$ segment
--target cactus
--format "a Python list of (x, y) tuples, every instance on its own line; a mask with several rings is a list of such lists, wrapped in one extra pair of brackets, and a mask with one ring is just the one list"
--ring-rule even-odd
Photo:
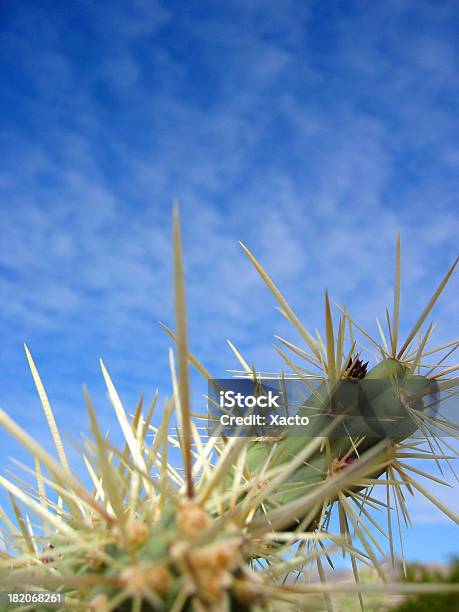
[[(176, 309), (176, 333), (169, 331), (177, 344), (178, 373), (172, 351), (170, 357), (173, 394), (165, 406), (159, 428), (152, 421), (157, 395), (145, 414), (141, 400), (130, 421), (104, 363), (100, 363), (110, 398), (125, 439), (125, 448), (116, 448), (102, 432), (89, 395), (85, 396), (92, 436), (84, 442), (83, 457), (94, 488), (88, 490), (70, 467), (46, 392), (28, 348), (27, 356), (57, 451), (57, 460), (4, 412), (0, 411), (0, 424), (33, 454), (34, 468), (21, 466), (36, 479), (36, 491), (21, 479), (0, 477), (0, 483), (9, 493), (16, 523), (0, 508), (6, 552), (1, 553), (0, 589), (54, 589), (66, 594), (65, 610), (115, 611), (190, 610), (196, 611), (295, 610), (309, 607), (332, 609), (332, 592), (354, 591), (363, 606), (363, 592), (380, 586), (359, 582), (359, 563), (373, 566), (382, 579), (387, 580), (379, 555), (383, 552), (371, 529), (383, 530), (371, 512), (378, 505), (386, 508), (390, 550), (394, 556), (391, 507), (409, 521), (403, 490), (422, 492), (457, 523), (457, 516), (416, 480), (418, 475), (431, 477), (409, 464), (409, 458), (447, 460), (441, 441), (433, 431), (427, 438), (428, 449), (409, 438), (416, 430), (429, 431), (435, 426), (455, 437), (457, 429), (452, 423), (427, 415), (427, 397), (453, 389), (457, 382), (448, 377), (455, 369), (443, 367), (441, 358), (433, 375), (421, 375), (424, 356), (439, 353), (425, 350), (433, 326), (422, 336), (417, 349), (411, 344), (454, 269), (453, 265), (405, 342), (398, 348), (400, 249), (398, 245), (395, 300), (389, 343), (383, 336), (381, 344), (364, 332), (382, 357), (370, 371), (357, 354), (352, 332), (357, 326), (345, 309), (341, 316), (336, 340), (327, 293), (325, 301), (326, 341), (309, 335), (265, 271), (246, 248), (248, 255), (280, 303), (283, 312), (301, 334), (308, 351), (282, 339), (281, 344), (320, 370), (313, 373), (298, 365), (279, 347), (278, 351), (295, 377), (308, 383), (313, 375), (320, 385), (300, 409), (306, 414), (321, 405), (343, 400), (356, 383), (376, 417), (404, 423), (392, 437), (374, 430), (350, 429), (348, 437), (336, 437), (319, 420), (315, 437), (287, 436), (257, 441), (246, 438), (202, 438), (191, 415), (188, 369), (190, 362), (207, 378), (212, 378), (187, 347), (185, 296), (179, 220), (177, 211), (174, 218), (174, 254)], [(356, 583), (328, 582), (323, 564), (338, 549), (350, 557)], [(232, 346), (246, 376), (262, 379)], [(175, 467), (168, 459), (174, 446), (182, 450), (182, 466)], [(384, 485), (388, 494), (385, 503), (371, 496), (375, 485)], [(396, 591), (416, 590), (416, 585), (389, 583), (386, 588)], [(330, 516), (336, 507), (340, 533), (332, 533)], [(33, 528), (25, 509), (41, 520), (41, 526)], [(318, 579), (307, 578), (305, 567), (316, 566)], [(170, 433), (173, 414), (177, 417), (180, 435)], [(351, 336), (350, 348), (344, 352), (346, 328)], [(454, 590), (454, 585), (437, 585), (435, 589)], [(440, 348), (445, 351), (458, 346), (456, 342)], [(304, 580), (289, 580), (298, 571)], [(22, 609), (47, 609), (33, 605)]]

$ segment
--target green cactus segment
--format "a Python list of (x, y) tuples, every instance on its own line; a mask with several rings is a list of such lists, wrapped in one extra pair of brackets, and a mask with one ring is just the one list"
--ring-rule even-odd
[(407, 369), (401, 362), (393, 358), (388, 358), (383, 360), (377, 364), (366, 374), (365, 379), (395, 379), (404, 377), (406, 373)]
[[(270, 456), (269, 467), (273, 469), (291, 460), (317, 436), (327, 436), (328, 443), (314, 452), (300, 468), (295, 471), (271, 497), (272, 504), (282, 504), (303, 496), (325, 480), (333, 473), (332, 463), (336, 470), (344, 469), (356, 458), (355, 445), (359, 454), (371, 448), (382, 439), (403, 440), (413, 435), (419, 429), (415, 411), (425, 410), (432, 402), (437, 390), (436, 382), (422, 376), (412, 374), (404, 364), (390, 357), (380, 362), (360, 380), (345, 378), (332, 385), (327, 380), (320, 384), (303, 404), (299, 411), (300, 416), (309, 416), (310, 422), (306, 436), (290, 430), (277, 443), (277, 448), (273, 451), (273, 441), (255, 441), (248, 450), (247, 469), (253, 476), (264, 466)], [(383, 472), (384, 468), (379, 467), (371, 477), (377, 477)]]

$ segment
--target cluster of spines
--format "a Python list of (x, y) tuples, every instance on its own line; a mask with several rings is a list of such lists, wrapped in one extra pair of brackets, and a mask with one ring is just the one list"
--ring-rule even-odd
[[(130, 422), (104, 364), (102, 370), (115, 412), (126, 440), (125, 449), (117, 450), (102, 433), (90, 398), (86, 397), (93, 439), (87, 443), (84, 459), (95, 489), (88, 491), (71, 471), (53, 413), (31, 355), (27, 355), (57, 451), (57, 462), (2, 411), (0, 423), (34, 455), (37, 492), (19, 480), (0, 479), (11, 496), (17, 527), (0, 508), (5, 525), (4, 540), (17, 553), (2, 552), (3, 583), (65, 589), (70, 607), (105, 612), (109, 610), (192, 609), (209, 611), (274, 607), (277, 600), (295, 607), (306, 594), (323, 596), (326, 606), (332, 610), (332, 592), (354, 590), (363, 606), (362, 593), (377, 585), (361, 585), (357, 564), (374, 567), (384, 581), (386, 576), (379, 557), (382, 550), (371, 529), (383, 531), (371, 509), (384, 507), (387, 512), (387, 533), (393, 560), (394, 552), (391, 508), (395, 505), (398, 520), (410, 521), (404, 491), (420, 491), (456, 522), (458, 518), (417, 480), (418, 475), (440, 480), (408, 464), (410, 459), (449, 460), (433, 426), (455, 437), (458, 428), (447, 422), (413, 410), (418, 427), (426, 433), (427, 451), (421, 450), (419, 441), (380, 441), (363, 451), (362, 440), (350, 438), (347, 452), (334, 456), (329, 438), (312, 440), (298, 452), (282, 461), (275, 460), (280, 443), (275, 442), (258, 463), (249, 461), (255, 447), (248, 439), (202, 439), (191, 417), (188, 371), (189, 361), (208, 378), (208, 372), (188, 350), (183, 270), (178, 215), (174, 223), (175, 251), (176, 335), (178, 351), (178, 376), (171, 356), (173, 394), (158, 428), (151, 423), (155, 401), (144, 417), (141, 402)], [(368, 375), (367, 367), (356, 354), (353, 328), (361, 329), (344, 309), (335, 338), (328, 293), (325, 301), (326, 341), (307, 332), (270, 278), (251, 254), (247, 253), (279, 302), (282, 310), (306, 342), (308, 351), (280, 338), (282, 344), (319, 369), (320, 379), (335, 383), (343, 378), (362, 380)], [(388, 315), (389, 339), (379, 342), (362, 332), (377, 348), (383, 362), (394, 360), (410, 373), (420, 370), (424, 355), (436, 353), (426, 348), (432, 329), (431, 325), (415, 348), (412, 343), (455, 267), (450, 270), (399, 350), (398, 329), (400, 294), (400, 247), (398, 242), (394, 307), (392, 321)], [(350, 557), (356, 583), (352, 586), (329, 582), (323, 566), (339, 548)], [(279, 487), (295, 488), (295, 478), (319, 456), (326, 462), (320, 479), (310, 488), (299, 482), (298, 492), (286, 501), (279, 500)], [(455, 381), (447, 378), (455, 369), (439, 367), (430, 378), (438, 380), (441, 390), (454, 392)], [(281, 349), (277, 349), (295, 375), (306, 380), (319, 374), (296, 364)], [(299, 583), (288, 578), (313, 563), (319, 580)], [(170, 443), (182, 449), (183, 471), (167, 462)], [(42, 533), (36, 534), (28, 515), (24, 516), (18, 501), (43, 520)], [(169, 434), (169, 420), (175, 407), (181, 432), (177, 438)], [(330, 533), (331, 508), (338, 507), (339, 534)], [(258, 375), (232, 346), (247, 376)], [(372, 495), (376, 486), (386, 487), (386, 501)], [(352, 339), (348, 351), (344, 351), (346, 322)], [(407, 586), (391, 583), (392, 590), (406, 591)], [(147, 443), (148, 432), (154, 434), (152, 445)], [(439, 349), (457, 348), (457, 341)], [(51, 487), (54, 497), (46, 496)]]

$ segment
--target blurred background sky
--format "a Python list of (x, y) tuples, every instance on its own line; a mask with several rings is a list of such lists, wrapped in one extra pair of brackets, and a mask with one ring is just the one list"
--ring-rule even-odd
[[(274, 333), (298, 340), (275, 309), (275, 302), (240, 248), (239, 239), (249, 246), (270, 273), (308, 328), (323, 328), (324, 288), (376, 334), (375, 317), (383, 318), (391, 300), (396, 232), (401, 230), (403, 265), (402, 329), (407, 332), (457, 253), (458, 235), (459, 149), (459, 6), (457, 1), (221, 1), (79, 0), (75, 2), (0, 0), (1, 147), (0, 322), (0, 404), (41, 441), (49, 437), (21, 344), (27, 342), (35, 358), (63, 432), (76, 436), (87, 427), (81, 387), (87, 383), (106, 427), (116, 429), (97, 361), (102, 356), (127, 408), (132, 411), (142, 391), (148, 400), (158, 386), (162, 401), (170, 389), (167, 351), (171, 342), (156, 322), (173, 323), (171, 272), (171, 200), (180, 201), (186, 262), (191, 349), (216, 377), (237, 365), (225, 342), (229, 337), (248, 360), (265, 370), (281, 368), (272, 346)], [(414, 527), (406, 534), (409, 558), (442, 561), (457, 550), (458, 530), (427, 502), (417, 499), (412, 502)], [(438, 343), (456, 338), (459, 306), (457, 279), (453, 279), (434, 311)], [(17, 447), (2, 434), (0, 468), (5, 469)], [(437, 494), (458, 508), (458, 488)], [(201, 401), (199, 381), (195, 381), (195, 404)]]

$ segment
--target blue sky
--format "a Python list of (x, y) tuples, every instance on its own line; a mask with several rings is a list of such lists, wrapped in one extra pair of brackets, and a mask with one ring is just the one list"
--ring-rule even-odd
[[(158, 386), (163, 398), (169, 389), (168, 356), (169, 340), (156, 321), (173, 322), (171, 275), (171, 200), (180, 200), (186, 260), (192, 350), (217, 377), (236, 365), (224, 339), (229, 338), (261, 369), (280, 368), (271, 344), (275, 333), (297, 340), (275, 309), (274, 302), (237, 243), (244, 241), (270, 272), (309, 329), (323, 328), (323, 293), (327, 286), (333, 299), (348, 306), (357, 319), (375, 331), (374, 320), (391, 300), (396, 231), (401, 230), (403, 257), (402, 327), (406, 332), (456, 255), (458, 239), (459, 147), (459, 79), (458, 3), (454, 1), (270, 1), (194, 2), (117, 1), (35, 2), (1, 2), (0, 39), (1, 111), (0, 372), (0, 404), (43, 439), (48, 435), (21, 345), (26, 340), (36, 360), (63, 430), (75, 435), (87, 427), (81, 385), (87, 384), (107, 425), (115, 427), (97, 363), (102, 355), (127, 407), (132, 408), (143, 391), (148, 398)], [(435, 510), (414, 499), (413, 513), (416, 524), (408, 538), (413, 558), (442, 559), (456, 550), (457, 533)], [(456, 338), (459, 306), (457, 280), (452, 281), (435, 311), (438, 343)], [(16, 448), (7, 440), (1, 445), (2, 468)]]

